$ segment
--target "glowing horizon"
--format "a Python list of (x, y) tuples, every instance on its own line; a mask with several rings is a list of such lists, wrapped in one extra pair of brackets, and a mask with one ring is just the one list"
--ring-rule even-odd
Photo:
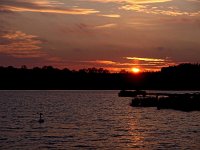
[(78, 69), (95, 67), (108, 69), (111, 71), (130, 70), (139, 66), (145, 71), (158, 71), (163, 67), (174, 65), (181, 63), (199, 63), (200, 57), (200, 25), (200, 3), (196, 0), (104, 0), (72, 0), (68, 1), (60, 0), (0, 0), (0, 66), (14, 66), (18, 67), (24, 65), (28, 67), (50, 65), (60, 68)]

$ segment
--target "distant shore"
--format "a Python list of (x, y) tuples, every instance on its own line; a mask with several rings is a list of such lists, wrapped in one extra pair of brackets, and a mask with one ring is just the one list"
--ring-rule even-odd
[(46, 66), (41, 68), (37, 67), (29, 69), (24, 66), (20, 68), (15, 68), (11, 66), (7, 67), (0, 67), (0, 90), (138, 90), (167, 90), (169, 91), (176, 90), (180, 91), (185, 90), (200, 90), (200, 64), (181, 64), (177, 66), (172, 66), (163, 68), (158, 72), (145, 72), (137, 74), (127, 72), (111, 73), (107, 70), (100, 68), (99, 69), (95, 68), (81, 69), (77, 71), (65, 69), (60, 70), (51, 66)]

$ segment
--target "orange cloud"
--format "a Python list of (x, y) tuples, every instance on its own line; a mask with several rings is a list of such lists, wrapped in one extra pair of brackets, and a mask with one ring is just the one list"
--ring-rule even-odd
[(150, 58), (131, 57), (125, 57), (123, 58), (127, 60), (120, 61), (104, 60), (85, 61), (81, 61), (83, 64), (84, 62), (87, 67), (88, 65), (91, 67), (90, 65), (101, 67), (108, 69), (112, 71), (113, 70), (117, 71), (124, 70), (130, 71), (132, 67), (138, 67), (142, 70), (140, 71), (159, 71), (162, 67), (166, 67), (172, 65), (176, 65), (177, 63), (172, 61), (167, 58), (166, 59)]
[[(190, 16), (196, 16), (200, 15), (200, 11), (196, 11), (194, 10), (191, 12), (186, 9), (187, 10), (181, 10), (181, 7), (185, 5), (187, 5), (192, 9), (191, 5), (189, 4), (193, 3), (199, 3), (199, 1), (197, 0), (182, 0), (182, 5), (180, 1), (180, 3), (178, 3), (174, 0), (83, 0), (86, 1), (94, 1), (102, 3), (117, 3), (121, 5), (122, 6), (118, 8), (125, 10), (138, 12), (150, 14), (174, 16), (183, 16), (181, 15)], [(170, 5), (165, 5), (161, 3), (167, 3)], [(159, 5), (156, 4), (161, 4)], [(197, 5), (199, 4), (195, 4)]]
[(17, 32), (12, 32), (6, 33), (6, 34), (1, 36), (1, 40), (7, 41), (6, 42), (5, 44), (3, 43), (0, 44), (0, 52), (2, 53), (11, 55), (18, 58), (24, 58), (29, 57), (27, 58), (39, 57), (46, 56), (46, 54), (39, 49), (42, 47), (38, 46), (42, 43), (38, 38), (37, 40), (37, 36), (31, 35), (26, 34), (20, 31), (15, 31)]
[(81, 62), (92, 63), (100, 64), (109, 65), (113, 65), (118, 64), (116, 62), (108, 60), (97, 60), (93, 61), (83, 61)]
[(10, 11), (19, 12), (35, 12), (48, 13), (63, 14), (78, 15), (84, 15), (97, 13), (100, 12), (93, 9), (84, 9), (78, 8), (62, 9), (50, 9), (44, 8), (46, 9), (32, 8), (19, 7), (13, 6), (3, 6), (3, 8)]
[(64, 3), (56, 1), (43, 0), (37, 1), (35, 1), (35, 0), (30, 3), (35, 4), (39, 6), (48, 7), (53, 7), (61, 5), (65, 4)]
[(116, 24), (107, 24), (103, 25), (97, 26), (94, 28), (98, 29), (105, 28), (111, 28), (117, 26)]
[(147, 5), (135, 4), (127, 4), (129, 5), (125, 5), (120, 8), (126, 10), (131, 10), (133, 11), (145, 13), (150, 14), (154, 14), (159, 15), (157, 14), (172, 16), (183, 16), (181, 15), (190, 16), (196, 16), (200, 15), (200, 11), (192, 12), (182, 11), (177, 9), (173, 7), (164, 8), (167, 10), (162, 9), (158, 7), (151, 7)]
[(121, 16), (117, 14), (102, 14), (97, 16), (100, 16), (112, 18), (120, 18)]
[[(42, 42), (43, 41), (39, 40), (38, 36), (26, 34), (21, 31), (17, 31), (13, 32), (11, 31), (7, 31), (4, 33), (6, 34), (0, 35), (0, 42), (1, 40), (0, 47), (0, 53), (3, 54), (10, 56), (15, 60), (21, 60), (19, 59), (26, 60), (30, 60), (29, 63), (32, 61), (33, 61), (31, 65), (37, 64), (38, 66), (46, 64), (50, 64), (57, 67), (62, 66), (64, 62), (61, 57), (53, 56), (43, 51), (41, 46)], [(15, 64), (19, 64), (24, 65), (22, 64), (26, 62), (18, 62)], [(38, 61), (44, 63), (42, 64), (34, 61)]]
[(126, 57), (126, 59), (130, 60), (134, 60), (145, 61), (158, 62), (162, 62), (167, 61), (165, 59), (161, 59), (151, 58), (147, 58), (133, 57)]
[(108, 3), (113, 2), (117, 3), (116, 2), (120, 3), (124, 3), (137, 4), (144, 4), (157, 3), (168, 2), (173, 0), (103, 0), (105, 1), (99, 0), (92, 0), (95, 1), (103, 3)]

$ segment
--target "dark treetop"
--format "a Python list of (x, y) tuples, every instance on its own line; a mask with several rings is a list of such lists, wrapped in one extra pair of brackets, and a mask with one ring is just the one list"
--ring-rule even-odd
[(36, 67), (31, 69), (27, 69), (25, 65), (20, 68), (15, 68), (11, 66), (7, 67), (0, 67), (0, 90), (10, 90), (14, 89), (18, 90), (22, 89), (29, 90), (39, 90), (43, 89), (50, 90), (108, 90), (134, 89), (146, 89), (169, 90), (200, 90), (200, 64), (181, 64), (177, 66), (172, 66), (163, 68), (158, 72), (145, 72), (138, 74), (129, 73), (124, 71), (117, 73), (110, 73), (108, 70), (92, 68), (86, 69), (82, 69), (78, 71), (72, 71), (68, 69), (57, 69), (50, 66), (45, 66), (41, 68)]

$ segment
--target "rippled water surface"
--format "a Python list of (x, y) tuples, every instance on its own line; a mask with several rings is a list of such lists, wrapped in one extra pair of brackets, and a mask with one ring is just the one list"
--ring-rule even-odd
[[(121, 150), (136, 149), (200, 149), (200, 112), (185, 112), (170, 110), (156, 110), (156, 108), (134, 108), (129, 105), (131, 98), (119, 98), (117, 95), (118, 91), (0, 91), (0, 149), (27, 149), (85, 149), (123, 149)], [(44, 115), (45, 122), (42, 124), (38, 124), (39, 114), (41, 111)]]

